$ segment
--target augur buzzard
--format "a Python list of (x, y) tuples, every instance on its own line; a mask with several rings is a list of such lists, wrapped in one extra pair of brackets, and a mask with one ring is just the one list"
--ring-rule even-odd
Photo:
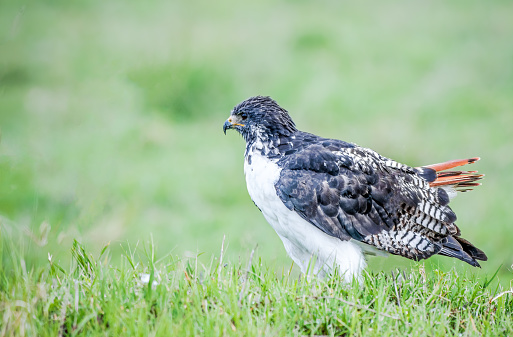
[(483, 176), (474, 171), (445, 171), (455, 167), (473, 163), (480, 158), (458, 160), (414, 168), (384, 157), (372, 150), (344, 141), (325, 138), (298, 130), (287, 111), (269, 97), (257, 96), (248, 99), (237, 105), (224, 125), (222, 130), (234, 129), (242, 135), (246, 142), (244, 169), (248, 191), (251, 198), (281, 239), (288, 254), (305, 274), (310, 271), (321, 276), (332, 273), (333, 268), (339, 268), (347, 281), (361, 277), (361, 272), (366, 265), (365, 255), (384, 255), (388, 252), (418, 261), (437, 254), (456, 258), (479, 268), (478, 260), (486, 261), (487, 257), (482, 251), (460, 236), (460, 229), (455, 225), (456, 215), (447, 204), (457, 191), (464, 191), (478, 185), (477, 181)]

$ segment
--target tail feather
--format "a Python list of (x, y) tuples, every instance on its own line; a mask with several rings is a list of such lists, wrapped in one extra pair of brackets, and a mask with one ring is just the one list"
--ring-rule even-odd
[(459, 159), (437, 164), (428, 165), (417, 169), (421, 169), (425, 172), (433, 169), (436, 173), (436, 178), (428, 180), (431, 187), (441, 187), (445, 186), (454, 188), (458, 191), (462, 192), (471, 190), (473, 187), (481, 185), (481, 183), (475, 182), (483, 178), (485, 174), (478, 174), (478, 171), (444, 171), (457, 167), (473, 163), (481, 159), (478, 157), (467, 159)]
[(465, 159), (458, 159), (445, 162), (441, 163), (424, 166), (425, 167), (433, 169), (437, 172), (446, 170), (451, 169), (455, 167), (463, 166), (469, 164), (471, 164), (480, 160), (480, 157), (473, 157), (475, 158)]
[(459, 174), (454, 175), (450, 176), (442, 176), (438, 175), (436, 180), (430, 183), (431, 187), (448, 185), (452, 185), (456, 188), (465, 187), (478, 186), (482, 184), (475, 182), (479, 180), (485, 175), (480, 174), (465, 172), (460, 171)]

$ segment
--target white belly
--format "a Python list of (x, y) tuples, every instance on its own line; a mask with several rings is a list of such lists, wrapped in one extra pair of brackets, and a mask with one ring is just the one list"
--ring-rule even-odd
[(323, 276), (332, 272), (334, 266), (339, 268), (340, 272), (344, 273), (346, 281), (350, 282), (353, 277), (359, 278), (362, 270), (367, 266), (360, 246), (351, 241), (344, 241), (326, 234), (302, 218), (294, 211), (289, 210), (278, 196), (274, 187), (279, 178), (280, 168), (276, 163), (254, 152), (251, 156), (251, 166), (246, 159), (244, 167), (248, 191), (252, 199), (262, 212), (267, 221), (275, 230), (283, 242), (288, 254), (300, 268), (302, 272), (306, 274), (310, 272)]

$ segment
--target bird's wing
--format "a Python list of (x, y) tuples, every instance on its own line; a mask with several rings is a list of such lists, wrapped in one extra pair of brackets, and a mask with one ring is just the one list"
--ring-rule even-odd
[(455, 257), (475, 266), (480, 266), (475, 259), (486, 260), (486, 255), (459, 236), (459, 229), (454, 223), (456, 216), (448, 205), (449, 197), (444, 189), (430, 187), (429, 181), (436, 178), (436, 172), (429, 168), (412, 168), (384, 157), (369, 149), (343, 143), (329, 142), (318, 142), (287, 155), (278, 163), (282, 169), (280, 177), (275, 186), (277, 193), (285, 205), (325, 233), (343, 240), (354, 239), (391, 253), (416, 260), (424, 259), (436, 254), (440, 254)]

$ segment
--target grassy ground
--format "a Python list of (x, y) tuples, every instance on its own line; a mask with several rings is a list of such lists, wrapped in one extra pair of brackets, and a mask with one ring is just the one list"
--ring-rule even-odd
[[(235, 263), (224, 261), (221, 254), (204, 266), (196, 259), (180, 260), (169, 256), (157, 259), (150, 243), (137, 248), (126, 246), (122, 261), (117, 267), (109, 266), (109, 252), (104, 249), (97, 259), (86, 252), (76, 241), (72, 248), (73, 262), (67, 272), (53, 262), (45, 268), (27, 271), (24, 264), (12, 270), (2, 270), (4, 274), (0, 282), (3, 317), (0, 335), (57, 336), (93, 335), (114, 336), (224, 335), (265, 336), (319, 335), (384, 336), (413, 335), (439, 336), (446, 335), (509, 335), (513, 330), (513, 291), (501, 292), (490, 287), (490, 282), (477, 280), (473, 275), (461, 275), (453, 271), (436, 271), (428, 276), (423, 268), (406, 273), (367, 273), (362, 284), (345, 285), (338, 274), (326, 280), (294, 278), (287, 269), (277, 274), (252, 253), (247, 261)], [(145, 274), (146, 282), (140, 281)]]
[[(511, 287), (513, 258), (513, 209), (510, 205), (513, 171), (513, 84), (512, 3), (508, 1), (481, 2), (475, 1), (401, 1), (382, 3), (324, 1), (320, 3), (261, 1), (249, 4), (232, 1), (153, 1), (149, 3), (130, 1), (0, 1), (0, 228), (2, 251), (2, 312), (27, 299), (43, 280), (46, 291), (76, 291), (68, 287), (49, 288), (57, 276), (48, 274), (48, 254), (66, 270), (73, 270), (69, 255), (75, 239), (83, 243), (96, 257), (110, 241), (110, 263), (101, 265), (107, 283), (114, 286), (120, 271), (138, 273), (125, 266), (121, 244), (134, 246), (153, 235), (157, 257), (169, 254), (180, 260), (198, 256), (198, 264), (209, 266), (226, 234), (225, 260), (230, 264), (225, 276), (246, 270), (236, 261), (247, 260), (256, 244), (264, 266), (258, 271), (268, 284), (283, 284), (281, 273), (291, 267), (281, 243), (247, 196), (242, 169), (243, 141), (234, 134), (222, 135), (221, 127), (233, 105), (255, 94), (270, 95), (290, 111), (299, 128), (329, 137), (352, 141), (412, 166), (474, 156), (484, 158), (474, 167), (487, 175), (483, 186), (452, 201), (463, 236), (488, 253), (489, 259), (478, 271), (449, 258), (435, 257), (425, 263), (427, 284), (436, 285), (446, 277), (449, 284), (482, 284), (499, 270), (493, 284), (481, 292), (482, 308), (491, 308), (488, 299)], [(368, 261), (379, 282), (390, 282), (391, 272), (399, 268), (418, 281), (419, 264), (395, 257)], [(168, 285), (161, 281), (160, 288), (183, 283), (183, 266), (177, 265)], [(438, 302), (410, 310), (410, 315), (420, 318), (413, 310), (447, 309)], [(363, 296), (376, 295), (370, 292), (346, 300), (368, 305)], [(468, 315), (461, 318), (466, 331), (474, 326)], [(294, 266), (287, 287), (293, 285), (299, 273)], [(74, 273), (58, 277), (73, 285)], [(428, 297), (433, 288), (424, 288), (416, 295)], [(47, 308), (43, 313), (48, 317), (52, 303), (37, 304)], [(478, 331), (484, 331), (484, 320), (477, 320)], [(280, 323), (268, 326), (279, 332)], [(12, 289), (25, 286), (27, 293)], [(499, 323), (497, 333), (508, 326)], [(370, 316), (373, 311), (356, 310)], [(400, 312), (384, 311), (395, 317)], [(158, 266), (164, 275), (166, 264)]]

